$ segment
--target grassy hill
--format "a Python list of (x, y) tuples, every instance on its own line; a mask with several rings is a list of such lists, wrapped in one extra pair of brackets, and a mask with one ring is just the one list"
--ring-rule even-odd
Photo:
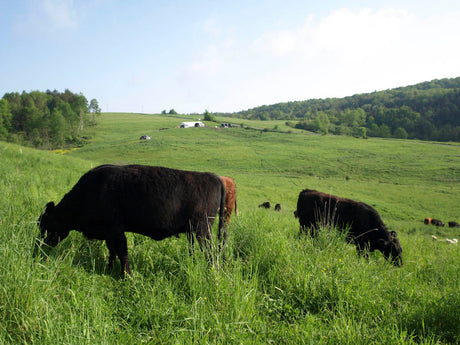
[[(277, 132), (239, 128), (220, 129), (210, 122), (206, 128), (181, 129), (176, 127), (188, 117), (127, 114), (103, 114), (90, 144), (76, 150), (44, 152), (0, 142), (0, 252), (3, 259), (0, 272), (0, 343), (5, 344), (92, 344), (187, 343), (264, 344), (269, 343), (436, 344), (458, 343), (460, 331), (458, 312), (460, 308), (458, 267), (460, 256), (458, 246), (432, 241), (431, 234), (443, 238), (460, 238), (460, 229), (438, 228), (422, 224), (425, 217), (459, 221), (458, 197), (460, 190), (460, 145), (422, 141), (392, 140), (313, 135), (293, 131)], [(157, 242), (142, 236), (129, 234), (128, 243), (133, 275), (125, 280), (120, 279), (119, 264), (112, 273), (105, 270), (108, 254), (105, 243), (87, 240), (75, 232), (53, 250), (33, 256), (33, 245), (38, 232), (36, 221), (48, 200), (58, 202), (88, 169), (102, 163), (137, 163), (212, 172), (233, 177), (237, 183), (240, 214), (230, 225), (227, 252), (229, 259), (222, 267), (210, 267), (199, 251), (189, 258), (185, 236)], [(397, 231), (403, 247), (404, 266), (396, 269), (386, 262), (380, 253), (372, 253), (368, 261), (358, 257), (354, 247), (347, 244), (339, 233), (325, 231), (316, 241), (298, 236), (298, 223), (293, 216), (298, 194), (306, 187), (360, 200), (374, 206), (391, 229)], [(282, 212), (258, 209), (258, 205), (265, 201), (282, 204)], [(285, 130), (282, 122), (272, 121), (269, 126)], [(152, 136), (150, 141), (138, 140), (143, 133)]]

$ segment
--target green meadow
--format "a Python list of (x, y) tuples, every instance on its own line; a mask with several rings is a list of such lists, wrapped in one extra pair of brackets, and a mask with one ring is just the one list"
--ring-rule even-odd
[[(460, 238), (460, 228), (438, 227), (423, 224), (424, 217), (460, 222), (460, 144), (422, 141), (373, 139), (315, 135), (287, 127), (283, 121), (256, 121), (220, 119), (249, 127), (220, 128), (219, 123), (206, 123), (206, 128), (179, 129), (181, 121), (196, 120), (196, 116), (148, 115), (107, 113), (98, 118), (98, 125), (92, 128), (86, 145), (72, 150), (40, 151), (8, 143), (0, 142), (0, 340), (0, 344), (438, 344), (460, 344), (460, 245), (450, 245), (444, 239)], [(103, 242), (88, 240), (75, 231), (55, 248), (36, 251), (34, 245), (39, 231), (36, 223), (48, 200), (58, 202), (86, 171), (102, 163), (156, 165), (187, 170), (208, 171), (233, 177), (237, 183), (239, 215), (233, 215), (229, 228), (225, 262), (211, 267), (200, 250), (189, 256), (186, 235), (157, 242), (144, 236), (128, 233), (128, 251), (133, 274), (123, 280), (119, 263), (110, 271), (106, 270), (108, 252)], [(404, 266), (397, 268), (386, 262), (380, 252), (371, 253), (368, 260), (357, 256), (355, 248), (345, 242), (343, 233), (324, 229), (316, 239), (300, 236), (298, 222), (293, 216), (299, 192), (306, 187), (365, 202), (376, 208), (389, 228), (397, 232), (403, 248)], [(263, 201), (282, 204), (280, 212), (258, 208)], [(140, 135), (149, 135), (152, 140), (140, 141)]]

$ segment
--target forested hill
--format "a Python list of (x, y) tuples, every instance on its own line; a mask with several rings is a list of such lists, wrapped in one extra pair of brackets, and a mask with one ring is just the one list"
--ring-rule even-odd
[(40, 148), (57, 148), (67, 144), (74, 145), (84, 142), (84, 129), (87, 124), (95, 124), (95, 115), (101, 114), (97, 99), (92, 99), (89, 105), (86, 97), (82, 94), (76, 94), (67, 89), (62, 93), (56, 90), (43, 92), (39, 91), (24, 92), (20, 93), (16, 92), (6, 93), (0, 100), (0, 139), (24, 145), (28, 145)]
[(459, 78), (435, 80), (410, 86), (364, 94), (359, 94), (343, 98), (314, 99), (305, 101), (290, 102), (264, 106), (232, 114), (234, 117), (265, 120), (274, 119), (286, 120), (291, 126), (325, 134), (328, 133), (344, 135), (405, 138), (413, 138), (426, 140), (449, 141), (460, 141), (460, 76)]

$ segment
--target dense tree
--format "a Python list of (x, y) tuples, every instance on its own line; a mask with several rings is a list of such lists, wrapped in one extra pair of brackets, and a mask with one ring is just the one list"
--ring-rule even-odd
[(328, 116), (325, 112), (319, 112), (317, 116), (314, 121), (315, 125), (315, 126), (317, 129), (316, 131), (322, 134), (328, 134), (329, 130), (330, 122)]
[(395, 130), (394, 135), (394, 137), (400, 139), (407, 139), (408, 135), (408, 134), (404, 128), (400, 127), (399, 127)]
[(49, 138), (54, 147), (63, 145), (66, 131), (66, 121), (62, 113), (59, 109), (55, 108), (51, 113), (49, 123)]
[(88, 109), (89, 111), (92, 115), (92, 124), (95, 124), (96, 122), (96, 116), (100, 115), (101, 114), (101, 110), (99, 106), (98, 102), (96, 99), (92, 99), (90, 102)]
[(214, 115), (207, 111), (209, 110), (205, 110), (204, 115), (204, 120), (207, 121), (216, 122), (216, 118), (215, 115)]
[(11, 129), (12, 114), (11, 113), (9, 104), (7, 100), (5, 99), (1, 99), (0, 102), (0, 138), (7, 138), (8, 134), (8, 133)]
[[(29, 143), (34, 146), (38, 147), (47, 148), (59, 147), (65, 144), (79, 141), (83, 133), (84, 127), (88, 120), (88, 103), (85, 97), (81, 94), (75, 94), (66, 89), (64, 93), (48, 90), (44, 92), (37, 91), (17, 93), (6, 93), (0, 101), (0, 138), (14, 141), (22, 143)], [(92, 100), (92, 111), (100, 112), (96, 100)]]

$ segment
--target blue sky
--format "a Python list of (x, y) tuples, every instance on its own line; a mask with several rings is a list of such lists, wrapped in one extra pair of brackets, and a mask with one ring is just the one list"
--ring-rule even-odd
[(0, 97), (7, 92), (66, 90), (84, 94), (88, 100), (96, 98), (103, 111), (158, 113), (173, 108), (179, 113), (232, 112), (267, 104), (316, 98), (340, 97), (418, 83), (423, 81), (460, 76), (460, 1), (447, 0), (429, 1), (367, 1), (251, 0), (215, 1), (71, 0), (0, 0)]

